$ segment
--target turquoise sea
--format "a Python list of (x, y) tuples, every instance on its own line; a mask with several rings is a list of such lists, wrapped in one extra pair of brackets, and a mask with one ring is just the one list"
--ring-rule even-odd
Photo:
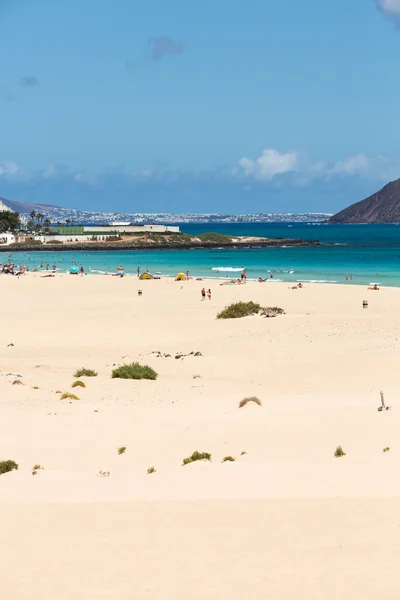
[[(57, 264), (58, 269), (67, 270), (73, 261), (84, 267), (87, 273), (114, 273), (117, 266), (123, 265), (127, 274), (136, 275), (137, 267), (169, 277), (180, 271), (189, 271), (191, 276), (222, 278), (240, 276), (241, 269), (245, 267), (249, 278), (267, 277), (272, 273), (275, 281), (288, 281), (346, 283), (346, 274), (350, 275), (347, 283), (366, 284), (375, 282), (388, 286), (400, 286), (400, 225), (339, 225), (292, 223), (227, 224), (180, 224), (183, 233), (196, 234), (212, 231), (233, 235), (297, 238), (317, 240), (327, 245), (319, 247), (281, 248), (167, 250), (78, 252), (47, 252), (43, 250), (25, 253), (14, 252), (11, 256), (11, 262), (27, 264), (31, 271), (35, 267)], [(0, 262), (6, 262), (10, 255), (4, 250), (0, 255)]]

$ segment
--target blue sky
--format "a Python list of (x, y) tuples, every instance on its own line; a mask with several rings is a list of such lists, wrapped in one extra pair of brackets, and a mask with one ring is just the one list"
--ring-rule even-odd
[(398, 109), (400, 94), (400, 0), (197, 0), (0, 0), (0, 197), (50, 203), (70, 207), (140, 211), (228, 212), (335, 211), (368, 195), (400, 175), (400, 122)]

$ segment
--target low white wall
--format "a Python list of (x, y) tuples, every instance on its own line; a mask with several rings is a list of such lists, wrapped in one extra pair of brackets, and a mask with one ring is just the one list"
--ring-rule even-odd
[(144, 226), (137, 225), (103, 226), (99, 226), (91, 225), (83, 227), (85, 232), (100, 232), (111, 235), (110, 231), (115, 231), (121, 233), (147, 233), (145, 232), (164, 233), (168, 232), (175, 233), (181, 232), (179, 226), (151, 225), (142, 225)]
[(0, 245), (7, 245), (15, 243), (16, 239), (14, 234), (8, 233), (0, 233)]

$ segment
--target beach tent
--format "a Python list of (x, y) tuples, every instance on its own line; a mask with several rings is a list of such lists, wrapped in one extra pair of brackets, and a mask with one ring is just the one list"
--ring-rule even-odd
[(175, 279), (175, 281), (182, 281), (187, 279), (186, 274), (184, 273), (178, 273)]
[(69, 270), (70, 272), (70, 274), (78, 274), (78, 267), (76, 265), (72, 265)]
[(147, 280), (155, 278), (149, 273), (147, 272), (144, 273), (142, 273), (139, 278), (141, 280)]

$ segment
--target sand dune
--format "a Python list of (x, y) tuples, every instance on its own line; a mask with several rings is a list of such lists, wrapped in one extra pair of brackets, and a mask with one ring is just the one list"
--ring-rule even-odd
[[(57, 276), (46, 280), (32, 274), (22, 278), (0, 277), (3, 319), (0, 334), (0, 460), (13, 459), (19, 464), (19, 470), (0, 476), (0, 502), (4, 517), (0, 561), (9, 576), (0, 579), (0, 596), (8, 599), (187, 598), (299, 598), (398, 598), (400, 582), (393, 568), (398, 560), (396, 508), (400, 494), (398, 433), (400, 422), (397, 400), (400, 326), (397, 288), (371, 292), (356, 286), (307, 285), (301, 290), (289, 290), (287, 284), (271, 283), (229, 287), (210, 280), (213, 300), (201, 302), (200, 290), (205, 282), (139, 281), (129, 278)], [(282, 306), (288, 314), (272, 319), (257, 317), (217, 322), (215, 313), (233, 300), (257, 300), (263, 305)], [(124, 381), (110, 378), (113, 366), (134, 361), (149, 364), (159, 373), (158, 381)], [(98, 377), (84, 379), (87, 387), (71, 390), (75, 369), (82, 366), (98, 370)], [(182, 459), (196, 450), (210, 452), (213, 460), (182, 466)], [(260, 397), (262, 406), (251, 404), (239, 409), (239, 401), (250, 394)], [(377, 412), (381, 388), (392, 410)], [(81, 400), (61, 400), (59, 392), (75, 392)], [(347, 455), (337, 460), (332, 454), (339, 443)], [(30, 473), (35, 463), (45, 467), (34, 476)], [(226, 454), (236, 458), (235, 462), (221, 462)], [(96, 477), (99, 470), (111, 472), (109, 477)], [(175, 354), (202, 353), (176, 359)], [(118, 455), (119, 446), (126, 446), (126, 453)], [(155, 350), (172, 357), (157, 357)], [(157, 471), (148, 475), (150, 465)]]

